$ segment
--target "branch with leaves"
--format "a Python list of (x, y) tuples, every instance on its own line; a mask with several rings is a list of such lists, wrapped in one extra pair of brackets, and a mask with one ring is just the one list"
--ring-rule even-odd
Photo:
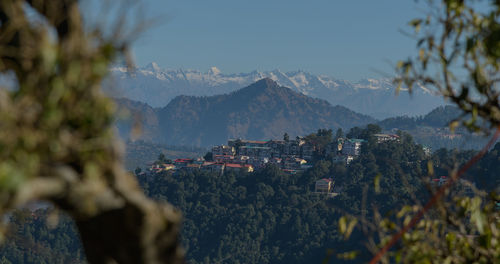
[[(101, 29), (86, 30), (82, 21), (79, 2), (75, 0), (0, 0), (0, 72), (14, 79), (14, 86), (0, 90), (0, 214), (31, 201), (45, 200), (50, 202), (67, 213), (74, 219), (80, 234), (89, 263), (183, 263), (183, 251), (179, 244), (178, 237), (181, 215), (171, 205), (154, 202), (145, 196), (133, 176), (124, 170), (122, 160), (122, 145), (115, 137), (112, 128), (114, 105), (100, 90), (100, 85), (114, 59), (125, 54), (128, 42), (119, 36), (106, 37)], [(34, 13), (41, 19), (32, 19)]]
[[(487, 131), (500, 125), (500, 86), (500, 3), (496, 1), (462, 1), (464, 0), (436, 1), (428, 0), (429, 9), (434, 11), (425, 17), (412, 20), (410, 24), (414, 29), (417, 40), (418, 56), (398, 63), (397, 69), (399, 77), (395, 79), (399, 89), (404, 85), (411, 90), (418, 86), (423, 86), (435, 91), (462, 109), (464, 114), (460, 120), (465, 126), (474, 131)], [(452, 127), (458, 126), (458, 120), (452, 123)], [(477, 7), (484, 4), (486, 7)]]

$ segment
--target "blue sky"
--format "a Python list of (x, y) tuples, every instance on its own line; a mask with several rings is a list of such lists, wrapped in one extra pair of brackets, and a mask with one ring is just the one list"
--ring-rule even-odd
[(155, 26), (149, 28), (133, 46), (136, 62), (140, 67), (155, 60), (161, 67), (198, 69), (204, 71), (215, 65), (224, 73), (248, 72), (254, 70), (264, 70), (281, 69), (282, 71), (303, 70), (318, 74), (325, 74), (341, 79), (355, 80), (368, 77), (380, 77), (393, 72), (393, 65), (400, 59), (404, 59), (414, 52), (415, 41), (402, 34), (400, 30), (410, 30), (406, 25), (409, 20), (423, 14), (412, 0), (230, 0), (144, 0), (143, 4), (144, 12), (148, 17), (160, 19)]

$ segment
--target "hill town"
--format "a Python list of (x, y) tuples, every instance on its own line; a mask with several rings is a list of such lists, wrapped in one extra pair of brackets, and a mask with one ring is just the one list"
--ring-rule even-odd
[[(223, 173), (233, 171), (250, 173), (272, 163), (286, 173), (294, 174), (312, 167), (315, 161), (321, 158), (329, 157), (334, 162), (348, 164), (360, 154), (362, 144), (367, 141), (363, 139), (339, 137), (322, 147), (318, 141), (309, 136), (303, 137), (296, 136), (292, 141), (286, 133), (282, 140), (277, 140), (261, 141), (241, 139), (232, 139), (228, 140), (227, 145), (217, 145), (212, 147), (210, 152), (206, 155), (197, 159), (185, 158), (181, 158), (173, 160), (164, 160), (160, 159), (152, 164), (150, 164), (149, 171), (154, 173), (166, 171), (170, 171), (173, 173), (180, 170), (203, 170)], [(379, 133), (374, 135), (377, 143), (389, 141), (399, 141), (399, 136), (395, 134), (385, 134)], [(332, 131), (319, 129), (318, 134), (311, 134), (320, 136), (329, 135), (331, 138)]]

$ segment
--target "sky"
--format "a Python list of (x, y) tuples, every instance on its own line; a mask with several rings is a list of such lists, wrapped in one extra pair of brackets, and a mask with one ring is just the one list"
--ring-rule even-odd
[(406, 24), (413, 18), (423, 16), (424, 11), (412, 0), (239, 0), (143, 0), (142, 11), (148, 19), (154, 19), (155, 23), (147, 29), (132, 46), (137, 66), (144, 66), (151, 62), (156, 62), (163, 68), (179, 68), (206, 71), (213, 65), (225, 73), (235, 73), (279, 69), (283, 71), (302, 70), (348, 80), (358, 80), (362, 78), (375, 78), (392, 76), (396, 62), (415, 53), (415, 41), (400, 31), (412, 32)]

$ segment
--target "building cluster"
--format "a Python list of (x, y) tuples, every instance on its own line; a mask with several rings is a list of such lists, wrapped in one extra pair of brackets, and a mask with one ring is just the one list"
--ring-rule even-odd
[(167, 171), (171, 172), (182, 171), (193, 171), (198, 170), (223, 173), (224, 171), (228, 172), (232, 171), (237, 172), (254, 172), (254, 167), (249, 164), (241, 164), (218, 162), (212, 162), (206, 161), (202, 158), (194, 159), (190, 159), (184, 158), (182, 159), (177, 159), (173, 161), (173, 164), (161, 164), (155, 163), (150, 166), (149, 171), (155, 173), (163, 172)]
[(250, 166), (256, 169), (262, 168), (268, 164), (274, 164), (286, 172), (294, 173), (311, 167), (310, 162), (312, 160), (314, 152), (314, 146), (306, 142), (303, 138), (298, 137), (294, 140), (278, 140), (260, 141), (236, 139), (230, 139), (227, 145), (222, 145), (214, 146), (211, 151), (213, 162), (228, 164), (237, 164), (245, 166)]
[[(273, 164), (285, 172), (293, 174), (312, 167), (312, 162), (315, 155), (321, 155), (325, 157), (329, 157), (333, 162), (340, 162), (348, 165), (355, 157), (360, 155), (361, 151), (361, 147), (365, 140), (361, 139), (352, 139), (340, 138), (329, 144), (321, 149), (313, 142), (308, 142), (305, 138), (299, 137), (294, 140), (278, 140), (260, 141), (237, 139), (229, 139), (227, 145), (217, 145), (212, 147), (211, 152), (211, 156), (205, 160), (204, 158), (192, 159), (176, 159), (170, 164), (152, 164), (149, 170), (153, 172), (173, 171), (172, 172), (183, 170), (188, 171), (198, 170), (223, 173), (224, 172), (251, 172), (264, 167), (269, 164)], [(316, 182), (315, 188), (315, 192), (331, 194), (333, 189), (334, 183), (333, 179), (321, 179)], [(375, 137), (378, 143), (390, 141), (399, 141), (399, 136), (390, 134), (376, 134)]]

